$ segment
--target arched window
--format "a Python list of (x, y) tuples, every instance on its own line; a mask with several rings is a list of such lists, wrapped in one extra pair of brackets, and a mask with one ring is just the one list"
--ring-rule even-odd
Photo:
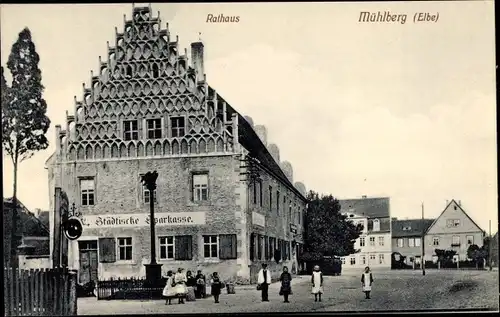
[(132, 77), (132, 68), (129, 64), (126, 68), (126, 76), (128, 77)]
[(374, 219), (373, 222), (373, 231), (380, 231), (380, 221), (378, 219)]
[(153, 74), (153, 78), (155, 78), (159, 77), (159, 69), (157, 64), (153, 64), (152, 68)]

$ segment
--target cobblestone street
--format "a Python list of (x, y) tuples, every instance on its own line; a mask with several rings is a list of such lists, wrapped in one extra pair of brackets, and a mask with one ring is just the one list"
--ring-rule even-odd
[(293, 294), (288, 304), (278, 295), (279, 285), (276, 283), (270, 286), (269, 295), (270, 302), (262, 303), (260, 299), (260, 292), (256, 291), (255, 286), (240, 286), (236, 288), (236, 294), (230, 295), (222, 293), (219, 304), (215, 304), (212, 297), (180, 305), (175, 302), (170, 306), (166, 306), (163, 300), (142, 301), (134, 300), (124, 300), (98, 301), (94, 298), (81, 298), (78, 303), (78, 311), (80, 315), (89, 314), (117, 314), (212, 313), (266, 312), (351, 311), (448, 309), (471, 308), (486, 308), (498, 311), (498, 271), (445, 271), (429, 270), (424, 277), (420, 271), (400, 271), (374, 272), (374, 286), (371, 300), (365, 300), (361, 291), (358, 273), (345, 273), (341, 276), (325, 277), (323, 302), (315, 302), (310, 292), (309, 278), (305, 276), (295, 278), (293, 282)]

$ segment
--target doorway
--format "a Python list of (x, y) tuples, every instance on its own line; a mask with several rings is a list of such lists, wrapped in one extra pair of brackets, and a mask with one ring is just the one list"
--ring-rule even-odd
[(79, 260), (80, 264), (79, 273), (79, 285), (85, 285), (92, 281), (96, 284), (98, 280), (98, 255), (97, 240), (90, 240), (88, 241), (79, 241)]

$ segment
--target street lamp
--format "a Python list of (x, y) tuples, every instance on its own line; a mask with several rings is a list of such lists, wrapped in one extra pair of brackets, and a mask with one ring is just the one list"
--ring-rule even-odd
[(156, 187), (156, 181), (158, 177), (158, 173), (156, 171), (152, 172), (148, 172), (140, 178), (143, 185), (147, 188), (149, 192), (150, 201), (150, 227), (151, 249), (151, 258), (149, 264), (145, 264), (146, 272), (146, 279), (153, 284), (154, 283), (160, 281), (161, 277), (161, 270), (162, 264), (156, 263), (156, 253), (155, 226), (154, 207), (154, 203), (155, 197), (154, 195)]

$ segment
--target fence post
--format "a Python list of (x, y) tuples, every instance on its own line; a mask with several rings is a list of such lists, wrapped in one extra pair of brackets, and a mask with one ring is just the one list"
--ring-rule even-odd
[(77, 271), (72, 269), (69, 273), (69, 298), (68, 303), (69, 307), (68, 314), (71, 315), (77, 315), (77, 294), (76, 290), (77, 286)]

